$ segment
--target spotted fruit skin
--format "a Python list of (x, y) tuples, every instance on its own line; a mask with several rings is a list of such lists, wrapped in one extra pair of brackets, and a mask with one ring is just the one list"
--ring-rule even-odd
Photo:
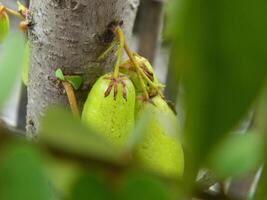
[[(138, 78), (137, 74), (131, 61), (130, 60), (126, 60), (122, 65), (123, 66), (121, 71), (126, 74), (128, 74), (132, 81), (135, 87), (137, 92), (142, 92), (143, 90), (143, 89)], [(149, 61), (145, 58), (141, 56), (137, 55), (134, 55), (137, 63), (141, 66), (141, 68), (151, 81), (155, 83), (156, 84), (160, 83), (159, 82), (156, 76), (153, 68)], [(146, 84), (146, 89), (149, 90), (150, 88), (148, 82), (144, 80), (145, 86)]]
[(6, 12), (2, 10), (3, 8), (0, 5), (0, 10), (1, 10), (3, 11), (0, 11), (0, 43), (4, 41), (7, 36), (9, 32), (9, 18)]
[(27, 85), (28, 87), (28, 81), (29, 65), (29, 61), (30, 51), (29, 42), (26, 43), (24, 58), (23, 59), (22, 77), (22, 81), (26, 87)]
[(123, 96), (122, 86), (120, 83), (118, 86), (118, 92), (115, 100), (113, 93), (114, 87), (110, 93), (107, 97), (103, 96), (109, 85), (110, 81), (111, 80), (105, 79), (110, 76), (110, 73), (99, 78), (94, 85), (89, 94), (85, 103), (82, 114), (82, 121), (90, 127), (95, 129), (112, 143), (116, 145), (124, 146), (124, 145), (129, 133), (132, 129), (134, 125), (135, 121), (134, 111), (135, 109), (135, 90), (133, 85), (130, 79), (124, 76), (123, 80), (124, 80), (127, 97), (126, 96), (127, 101)]
[[(143, 102), (137, 99), (137, 106), (136, 104), (137, 114), (137, 119), (147, 108), (151, 113), (151, 117), (149, 125), (144, 134), (144, 138), (136, 150), (134, 156), (142, 166), (154, 172), (164, 176), (171, 177), (181, 178), (183, 174), (184, 170), (184, 156), (182, 146), (178, 138), (179, 128), (178, 120), (173, 112), (165, 101), (159, 96), (155, 96), (157, 97), (152, 98), (150, 102)], [(162, 121), (168, 122), (167, 125), (162, 123)]]

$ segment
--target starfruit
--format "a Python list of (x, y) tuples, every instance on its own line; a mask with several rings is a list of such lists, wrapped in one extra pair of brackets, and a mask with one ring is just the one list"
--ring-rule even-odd
[(82, 120), (85, 124), (94, 129), (98, 131), (113, 144), (122, 146), (124, 145), (129, 133), (133, 127), (135, 122), (134, 109), (135, 111), (135, 90), (134, 86), (131, 81), (127, 76), (121, 74), (111, 84), (112, 78), (112, 74), (106, 74), (99, 78), (93, 86), (88, 96), (83, 109), (82, 116)]
[(25, 52), (22, 65), (23, 65), (22, 72), (22, 81), (26, 87), (27, 85), (28, 87), (28, 81), (29, 65), (30, 64), (29, 61), (30, 51), (29, 42), (27, 42), (25, 48)]
[(184, 156), (182, 146), (179, 140), (178, 135), (180, 128), (178, 120), (173, 112), (163, 98), (158, 95), (147, 101), (139, 100), (137, 99), (136, 107), (137, 111), (137, 119), (144, 112), (150, 109), (151, 115), (150, 121), (145, 131), (143, 139), (137, 147), (134, 153), (134, 156), (139, 163), (144, 167), (158, 174), (169, 177), (175, 177), (179, 178), (183, 175), (184, 167)]
[(5, 7), (0, 5), (0, 43), (4, 41), (4, 40), (7, 36), (9, 32), (9, 19), (8, 15), (5, 10)]

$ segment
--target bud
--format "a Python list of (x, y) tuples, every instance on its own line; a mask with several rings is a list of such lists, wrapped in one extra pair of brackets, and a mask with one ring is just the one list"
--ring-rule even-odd
[(18, 1), (17, 2), (18, 10), (21, 15), (25, 18), (27, 18), (29, 12), (28, 8), (27, 8), (22, 4)]

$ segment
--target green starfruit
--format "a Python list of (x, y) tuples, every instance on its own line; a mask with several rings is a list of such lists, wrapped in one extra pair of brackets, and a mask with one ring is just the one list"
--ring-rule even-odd
[(92, 128), (94, 128), (98, 131), (113, 144), (122, 146), (124, 145), (129, 133), (133, 127), (135, 122), (134, 109), (135, 111), (135, 90), (134, 86), (131, 81), (126, 75), (120, 74), (118, 78), (114, 79), (111, 74), (106, 74), (98, 79), (92, 88), (85, 103), (82, 114), (82, 120), (84, 123)]
[(138, 146), (135, 151), (134, 156), (141, 165), (150, 170), (154, 172), (164, 176), (181, 178), (183, 174), (184, 168), (184, 156), (182, 146), (178, 138), (178, 134), (180, 130), (179, 124), (178, 120), (173, 112), (163, 98), (158, 95), (147, 101), (145, 101), (138, 99), (136, 105), (137, 119), (144, 112), (148, 109), (151, 111), (151, 118), (148, 127), (145, 132), (143, 140)]

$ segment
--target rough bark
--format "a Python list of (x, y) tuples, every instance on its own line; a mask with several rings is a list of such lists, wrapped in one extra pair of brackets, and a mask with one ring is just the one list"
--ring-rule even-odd
[(123, 27), (127, 38), (129, 38), (132, 28), (139, 2), (139, 0), (43, 0), (41, 1), (31, 1), (30, 8), (30, 15), (29, 19), (30, 23), (29, 39), (31, 44), (31, 61), (29, 77), (27, 117), (27, 131), (32, 134), (38, 130), (40, 117), (42, 116), (47, 107), (54, 105), (59, 105), (68, 106), (68, 102), (61, 85), (57, 83), (54, 73), (57, 68), (61, 68), (65, 74), (79, 74), (83, 76), (84, 81), (81, 89), (77, 93), (80, 110), (90, 88), (97, 78), (103, 73), (112, 69), (113, 65), (114, 56), (110, 56), (107, 60), (98, 63), (97, 58), (109, 44), (111, 35), (106, 32), (108, 24), (116, 20), (123, 20)]

